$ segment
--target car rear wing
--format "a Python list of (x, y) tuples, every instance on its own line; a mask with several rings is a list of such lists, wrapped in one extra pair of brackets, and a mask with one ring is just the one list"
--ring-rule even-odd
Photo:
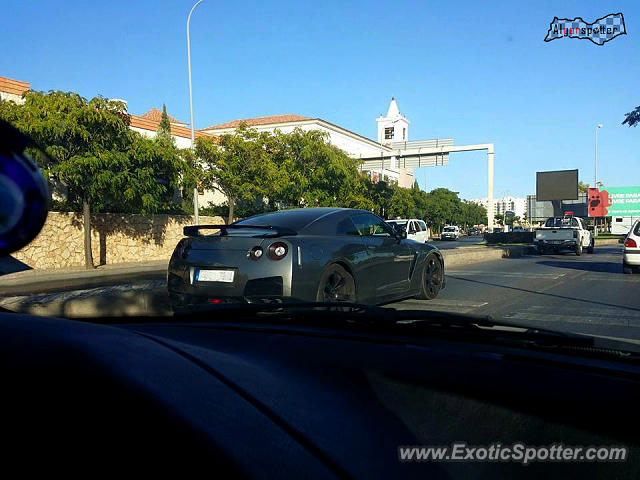
[(220, 230), (220, 235), (226, 235), (228, 230), (242, 229), (261, 230), (265, 230), (269, 231), (269, 235), (274, 237), (281, 236), (297, 235), (297, 232), (291, 229), (284, 227), (256, 225), (235, 224), (231, 224), (229, 225), (193, 225), (184, 227), (183, 232), (185, 236), (194, 237), (203, 236), (200, 230)]

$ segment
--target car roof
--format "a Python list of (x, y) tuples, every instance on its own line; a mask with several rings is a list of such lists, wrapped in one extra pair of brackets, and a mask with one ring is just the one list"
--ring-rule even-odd
[(234, 223), (249, 225), (273, 226), (288, 228), (298, 232), (309, 226), (309, 225), (322, 218), (339, 213), (349, 212), (358, 213), (372, 213), (366, 210), (330, 207), (316, 207), (312, 208), (302, 208), (283, 210), (255, 215)]

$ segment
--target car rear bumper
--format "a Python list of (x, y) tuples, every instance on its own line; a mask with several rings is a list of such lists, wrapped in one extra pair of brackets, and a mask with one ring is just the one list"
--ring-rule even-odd
[[(208, 303), (243, 302), (291, 298), (292, 272), (292, 252), (290, 251), (288, 257), (281, 260), (272, 260), (265, 255), (257, 260), (251, 260), (245, 252), (210, 250), (199, 252), (192, 252), (188, 259), (172, 259), (169, 265), (167, 282), (169, 294), (172, 305), (184, 308)], [(202, 270), (230, 270), (234, 272), (232, 282), (215, 281), (200, 281)]]
[(640, 249), (627, 249), (625, 248), (623, 252), (623, 263), (631, 265), (640, 265)]
[(535, 240), (534, 244), (540, 248), (550, 249), (551, 248), (558, 249), (565, 248), (576, 248), (578, 244), (576, 239), (572, 239), (570, 240)]

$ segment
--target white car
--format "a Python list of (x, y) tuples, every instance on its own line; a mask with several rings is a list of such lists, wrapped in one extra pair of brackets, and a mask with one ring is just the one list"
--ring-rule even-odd
[(458, 226), (445, 226), (441, 234), (441, 240), (457, 240), (460, 236), (460, 230)]
[(640, 220), (636, 220), (632, 226), (624, 241), (623, 260), (623, 273), (630, 274), (640, 266)]
[(406, 230), (408, 238), (421, 243), (426, 243), (429, 239), (429, 230), (424, 221), (417, 219), (394, 219), (385, 221), (390, 224), (404, 228)]

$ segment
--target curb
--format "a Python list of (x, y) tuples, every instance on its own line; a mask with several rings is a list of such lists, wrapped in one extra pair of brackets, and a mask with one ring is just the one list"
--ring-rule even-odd
[(44, 316), (72, 318), (151, 316), (168, 316), (172, 314), (166, 286), (159, 287), (137, 286), (131, 285), (126, 289), (114, 292), (106, 292), (76, 291), (72, 292), (68, 295), (61, 294), (45, 295), (40, 297), (24, 296), (10, 297), (0, 301), (0, 306), (15, 312)]
[(445, 269), (445, 273), (447, 267), (461, 265), (485, 262), (506, 258), (513, 258), (536, 253), (535, 247), (528, 245), (516, 245), (512, 246), (488, 246), (482, 249), (462, 249), (440, 250), (444, 257)]
[(595, 240), (595, 244), (596, 246), (603, 245), (618, 245), (619, 243), (619, 239), (617, 238), (606, 238), (600, 239), (596, 238)]
[(112, 268), (100, 268), (93, 270), (53, 271), (39, 272), (35, 270), (0, 276), (0, 296), (14, 296), (44, 293), (50, 293), (109, 286), (125, 283), (154, 280), (166, 280), (168, 262), (162, 261), (155, 265), (149, 265), (142, 267), (135, 265)]

